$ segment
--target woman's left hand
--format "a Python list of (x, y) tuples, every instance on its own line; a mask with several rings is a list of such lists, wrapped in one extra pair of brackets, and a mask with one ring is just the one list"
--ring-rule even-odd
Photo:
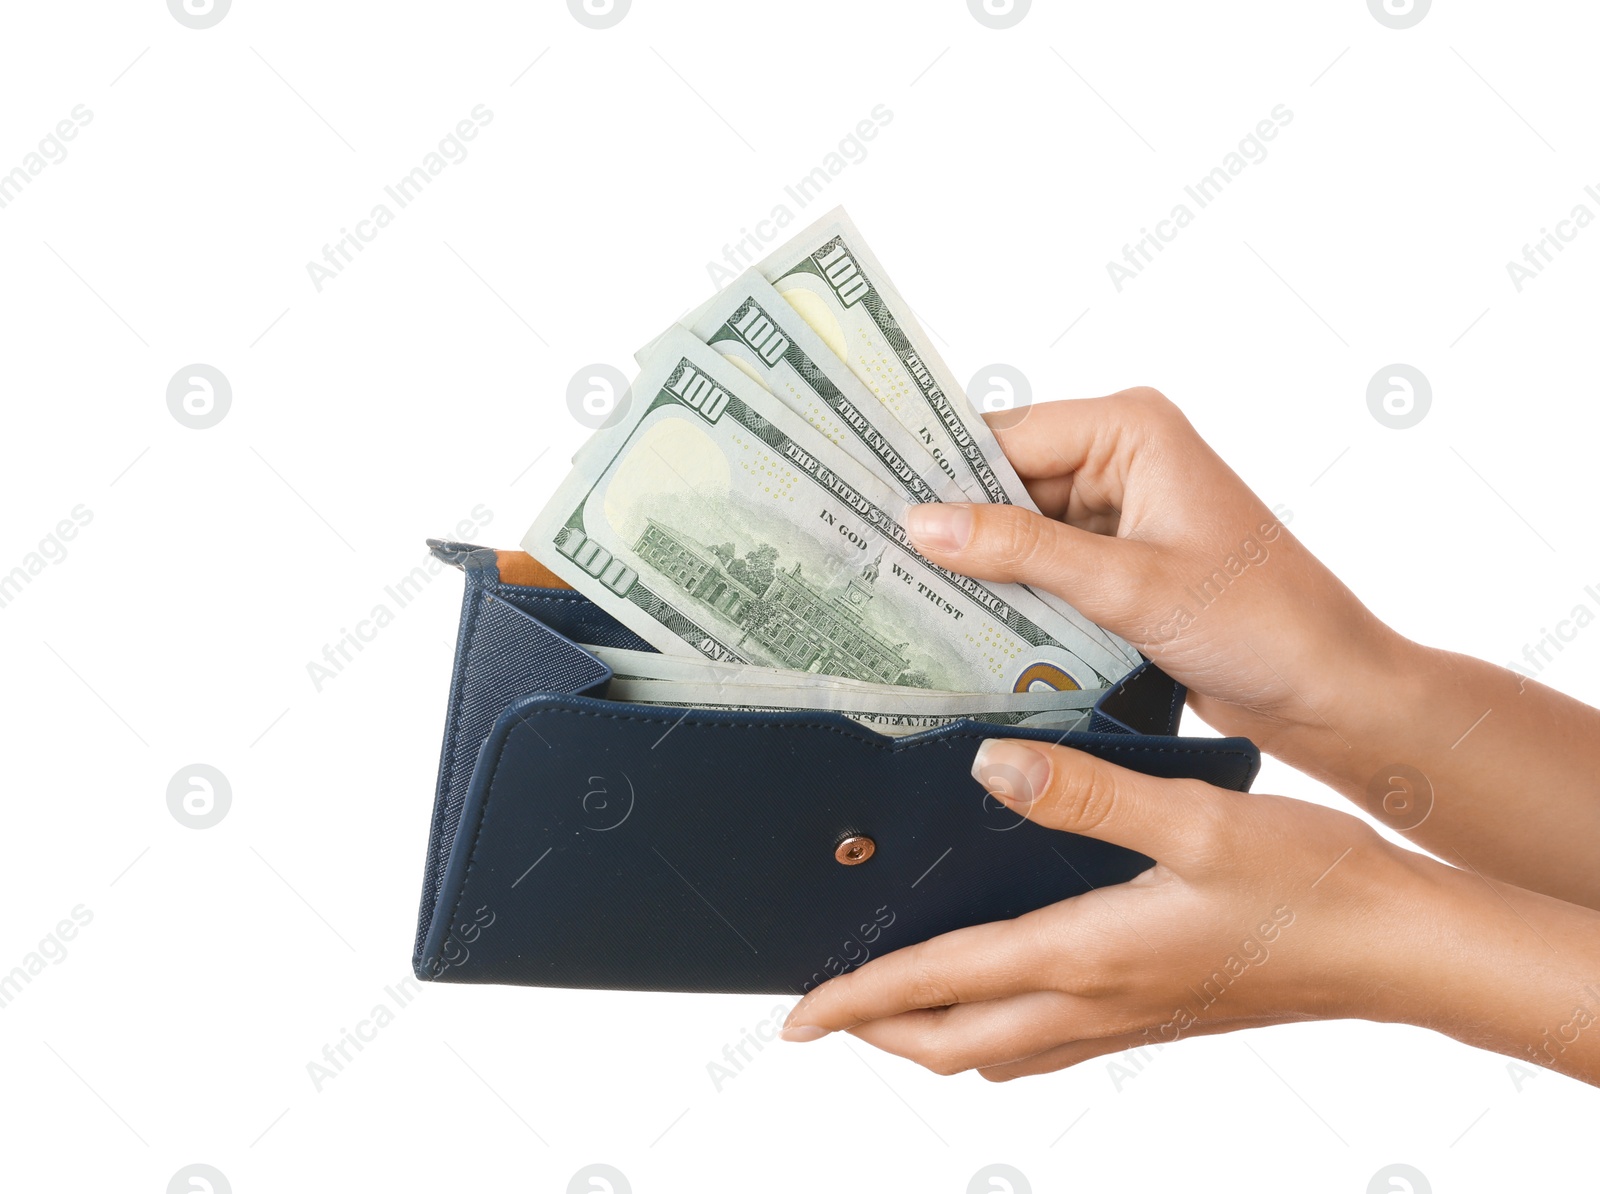
[(1410, 1019), (1428, 988), (1427, 959), (1439, 947), (1445, 911), (1457, 902), (1456, 871), (1392, 845), (1358, 818), (1299, 800), (1229, 791), (1195, 780), (1152, 778), (1061, 745), (995, 738), (979, 748), (972, 774), (989, 790), (1036, 824), (1116, 843), (1156, 858), (1156, 865), (1129, 882), (1089, 892), (1005, 921), (966, 927), (884, 955), (807, 993), (787, 1018), (783, 1039), (810, 1040), (840, 1029), (943, 1075), (974, 1069), (993, 1081), (1052, 1071), (1107, 1053), (1235, 1029), (1318, 1018)]

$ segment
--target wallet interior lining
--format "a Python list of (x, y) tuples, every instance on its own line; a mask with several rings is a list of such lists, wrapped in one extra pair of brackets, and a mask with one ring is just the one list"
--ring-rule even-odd
[(496, 563), (501, 583), (523, 586), (569, 590), (573, 587), (527, 553), (519, 550), (496, 550)]

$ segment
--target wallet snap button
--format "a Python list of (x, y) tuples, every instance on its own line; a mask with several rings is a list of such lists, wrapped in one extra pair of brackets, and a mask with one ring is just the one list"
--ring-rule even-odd
[(869, 837), (862, 835), (853, 835), (842, 840), (835, 849), (835, 859), (843, 865), (856, 865), (866, 861), (875, 852), (875, 842)]

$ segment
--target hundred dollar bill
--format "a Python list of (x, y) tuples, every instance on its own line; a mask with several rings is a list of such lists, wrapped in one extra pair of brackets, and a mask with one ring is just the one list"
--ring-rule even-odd
[(842, 208), (836, 208), (770, 254), (755, 267), (843, 361), (925, 445), (947, 475), (956, 480), (970, 500), (1033, 505), (986, 423), (979, 417), (884, 270)]
[(612, 679), (607, 690), (608, 699), (637, 703), (750, 711), (802, 710), (838, 712), (885, 734), (904, 735), (962, 718), (1015, 726), (1041, 724), (1065, 730), (1086, 725), (1096, 692), (956, 694), (901, 688), (898, 695), (880, 696), (847, 689), (785, 688), (764, 685), (702, 684), (619, 677)]
[(899, 691), (920, 692), (926, 691), (833, 675), (822, 675), (802, 670), (714, 660), (699, 656), (690, 657), (580, 642), (581, 648), (604, 662), (614, 676), (691, 683), (733, 682), (782, 688), (799, 686), (847, 688), (859, 692)]
[(891, 483), (913, 502), (964, 500), (964, 490), (940, 469), (927, 447), (861, 382), (755, 269), (746, 271), (699, 311), (690, 332), (738, 366), (829, 439)]
[(600, 432), (523, 538), (523, 548), (662, 652), (778, 667), (914, 687), (987, 692), (1107, 687), (1129, 670), (1124, 661), (1017, 585), (990, 585), (940, 569), (914, 551), (900, 521), (907, 503), (713, 350), (680, 328), (664, 335), (640, 372), (626, 417)]
[[(943, 476), (957, 484), (968, 500), (1014, 504), (1038, 510), (986, 422), (978, 415), (901, 295), (842, 208), (836, 208), (767, 256), (755, 268), (880, 401), (925, 447)], [(1142, 661), (1138, 651), (1119, 636), (1102, 629), (1056, 595), (1034, 590), (1039, 599), (1133, 666)], [(698, 308), (684, 321), (698, 332), (724, 304), (723, 291)]]
[(741, 664), (728, 664), (702, 658), (690, 658), (590, 644), (578, 644), (605, 663), (616, 679), (655, 682), (670, 686), (671, 690), (702, 699), (720, 695), (729, 700), (750, 696), (759, 690), (791, 694), (796, 708), (844, 708), (835, 701), (859, 702), (851, 707), (936, 711), (948, 705), (957, 716), (965, 709), (1036, 711), (1089, 708), (1104, 694), (1103, 690), (1041, 690), (1007, 693), (950, 691), (881, 684), (841, 677), (821, 676), (806, 671)]
[[(929, 447), (936, 460), (955, 464), (955, 476), (971, 500), (1009, 503), (1038, 510), (987, 424), (975, 410), (885, 270), (841, 207), (835, 209), (772, 253), (756, 267), (852, 369)], [(1137, 649), (1115, 634), (1095, 625), (1055, 594), (1033, 590), (1047, 604), (1108, 645), (1134, 666), (1142, 661)]]

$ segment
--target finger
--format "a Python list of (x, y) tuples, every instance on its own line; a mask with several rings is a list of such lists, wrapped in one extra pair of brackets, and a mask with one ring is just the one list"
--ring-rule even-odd
[(1120, 495), (1117, 505), (1112, 504), (1102, 478), (1098, 485), (1084, 473), (1023, 481), (1024, 485), (1035, 506), (1047, 517), (1096, 534), (1116, 537), (1121, 525)]
[(1033, 991), (1018, 995), (934, 1009), (919, 1009), (849, 1027), (846, 1031), (879, 1049), (906, 1058), (936, 1073), (948, 1075), (969, 1069), (1023, 1060), (1081, 1035), (1083, 1017), (1095, 1014), (1090, 1000), (1057, 991)]
[[(855, 970), (828, 980), (807, 994), (791, 1011), (783, 1027), (784, 1040), (811, 1040), (830, 1032), (914, 1010), (987, 1000), (1034, 991), (1049, 983), (1039, 964), (1048, 947), (1039, 934), (1040, 920), (1019, 918), (957, 929), (877, 957)], [(1060, 934), (1062, 922), (1056, 919), (1053, 932)], [(796, 1033), (801, 1027), (819, 1031)]]
[(938, 1074), (949, 1075), (972, 1069), (996, 1071), (1015, 1068), (1016, 1075), (1047, 1072), (1099, 1056), (1141, 1046), (1158, 1048), (1183, 1036), (1211, 1034), (1281, 1022), (1281, 1017), (1221, 1018), (1190, 1026), (1179, 1034), (1170, 1025), (1164, 1036), (1161, 1026), (1148, 1026), (1148, 1013), (1056, 991), (1037, 991), (1010, 997), (935, 1009), (920, 1009), (850, 1027), (847, 1031), (877, 1048), (904, 1057)]
[(1022, 411), (1001, 411), (985, 416), (1010, 463), (1024, 480), (1060, 476), (1085, 471), (1101, 474), (1124, 452), (1155, 430), (1186, 421), (1175, 404), (1149, 387), (1133, 387), (1108, 396), (1059, 400), (1035, 404)]
[[(1287, 1021), (1282, 1017), (1242, 1017), (1202, 1023), (1185, 1030), (1181, 1036), (1165, 1039), (1153, 1028), (1118, 1035), (1065, 1042), (1028, 1057), (977, 1067), (982, 1077), (996, 1082), (1057, 1071), (1099, 1057), (1134, 1049), (1160, 1050), (1189, 1037), (1216, 1035), (1236, 1031), (1273, 1026)], [(1148, 1064), (1148, 1060), (1141, 1057), (1141, 1064)]]
[(1102, 840), (1147, 854), (1175, 870), (1200, 857), (1214, 854), (1219, 835), (1225, 832), (1226, 801), (1231, 794), (1200, 781), (1149, 776), (1064, 745), (1020, 739), (992, 738), (983, 740), (972, 763), (972, 777), (1012, 809), (1040, 825)]
[(1145, 542), (1101, 534), (1052, 519), (1022, 507), (1006, 504), (929, 502), (909, 506), (904, 521), (916, 549), (927, 559), (954, 572), (984, 580), (1023, 583), (1058, 595), (1096, 622), (1119, 633), (1133, 628), (1124, 624), (1134, 604), (1129, 596), (1147, 591), (1160, 559), (1156, 548)]

